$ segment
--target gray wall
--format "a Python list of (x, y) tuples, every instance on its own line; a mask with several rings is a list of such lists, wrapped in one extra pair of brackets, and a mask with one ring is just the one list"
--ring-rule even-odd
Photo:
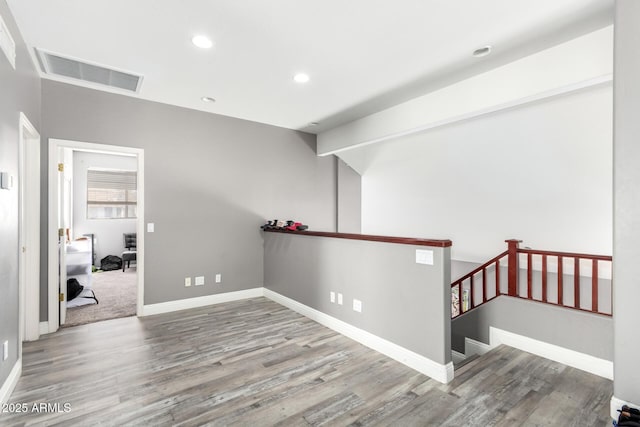
[(640, 245), (640, 149), (640, 55), (638, 51), (640, 44), (640, 2), (636, 0), (617, 0), (616, 5), (615, 32), (614, 97), (614, 257), (614, 275), (615, 279), (614, 300), (614, 336), (615, 348), (614, 371), (614, 397), (640, 405), (640, 371), (638, 364), (640, 349), (640, 341), (638, 337), (640, 289), (639, 283), (640, 273)]
[(16, 71), (14, 70), (2, 52), (0, 52), (0, 172), (7, 172), (14, 177), (14, 187), (10, 190), (0, 190), (0, 343), (9, 340), (9, 359), (2, 361), (0, 356), (0, 387), (5, 382), (18, 357), (19, 332), (18, 311), (19, 299), (18, 268), (19, 254), (18, 250), (19, 202), (19, 150), (19, 113), (23, 111), (33, 125), (40, 131), (40, 80), (11, 14), (5, 0), (0, 0), (0, 13), (17, 45)]
[[(265, 237), (265, 287), (271, 290), (420, 354), (438, 363), (445, 364), (451, 360), (450, 347), (450, 302), (449, 298), (450, 272), (450, 249), (354, 240), (266, 232)], [(434, 251), (434, 265), (415, 264), (415, 249), (426, 249)], [(330, 291), (343, 293), (345, 305), (330, 302)], [(363, 306), (361, 314), (352, 309), (353, 298), (361, 299)]]
[(452, 349), (464, 353), (464, 338), (466, 337), (489, 344), (489, 327), (491, 326), (538, 340), (608, 360), (613, 360), (613, 322), (610, 317), (582, 312), (541, 303), (527, 301), (503, 295), (453, 320), (451, 328), (452, 334)]
[[(263, 286), (263, 245), (259, 227), (267, 218), (297, 219), (317, 230), (336, 231), (336, 162), (334, 157), (318, 158), (315, 153), (316, 136), (308, 134), (247, 121), (87, 89), (50, 81), (42, 81), (43, 156), (48, 157), (47, 138), (56, 138), (143, 148), (145, 153), (145, 222), (155, 222), (155, 233), (147, 233), (145, 239), (145, 304), (150, 304)], [(205, 286), (184, 288), (184, 278), (205, 275)], [(41, 318), (46, 318), (46, 278), (42, 281)], [(216, 273), (222, 274), (222, 284), (213, 284)], [(47, 208), (46, 198), (43, 202), (43, 213)]]
[(361, 176), (341, 159), (337, 159), (338, 184), (337, 193), (338, 198), (337, 227), (339, 232), (346, 233), (361, 233)]
[(92, 168), (103, 168), (117, 170), (135, 171), (137, 167), (136, 157), (111, 155), (109, 154), (74, 151), (72, 168), (73, 172), (73, 238), (77, 238), (86, 233), (93, 233), (95, 238), (96, 266), (100, 266), (100, 260), (107, 255), (115, 255), (120, 256), (124, 248), (123, 233), (136, 233), (136, 220), (127, 218), (107, 219), (87, 219), (87, 169)]

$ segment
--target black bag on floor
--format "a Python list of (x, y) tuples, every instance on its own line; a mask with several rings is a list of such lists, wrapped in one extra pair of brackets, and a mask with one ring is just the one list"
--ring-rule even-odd
[(122, 260), (120, 257), (113, 255), (108, 255), (101, 260), (101, 268), (103, 271), (107, 271), (116, 270), (122, 269)]
[(617, 426), (622, 427), (640, 427), (640, 410), (635, 408), (631, 408), (626, 405), (623, 405), (622, 409), (618, 410), (620, 414), (617, 424)]
[(69, 278), (67, 281), (67, 301), (70, 301), (77, 297), (82, 291), (84, 288), (78, 281), (77, 279), (73, 278)]

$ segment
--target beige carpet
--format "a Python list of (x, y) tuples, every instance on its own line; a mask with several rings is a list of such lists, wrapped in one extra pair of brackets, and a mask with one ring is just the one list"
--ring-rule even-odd
[(99, 304), (86, 305), (67, 309), (67, 314), (66, 321), (64, 326), (74, 326), (104, 320), (132, 316), (136, 315), (137, 290), (136, 275), (136, 267), (131, 268), (127, 268), (125, 272), (118, 270), (93, 273), (92, 286)]

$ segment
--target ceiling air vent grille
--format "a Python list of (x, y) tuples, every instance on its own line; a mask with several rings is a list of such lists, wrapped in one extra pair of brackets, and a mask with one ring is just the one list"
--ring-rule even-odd
[(138, 93), (142, 82), (142, 76), (136, 74), (82, 61), (68, 57), (38, 49), (36, 49), (43, 71), (47, 74), (54, 76), (59, 76), (89, 83), (101, 85)]

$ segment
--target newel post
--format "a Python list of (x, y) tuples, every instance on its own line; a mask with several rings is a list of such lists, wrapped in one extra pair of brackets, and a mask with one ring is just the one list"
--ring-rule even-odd
[(510, 239), (505, 241), (508, 245), (508, 290), (507, 294), (510, 296), (518, 296), (518, 283), (519, 261), (518, 250), (519, 244), (523, 241), (515, 239)]

